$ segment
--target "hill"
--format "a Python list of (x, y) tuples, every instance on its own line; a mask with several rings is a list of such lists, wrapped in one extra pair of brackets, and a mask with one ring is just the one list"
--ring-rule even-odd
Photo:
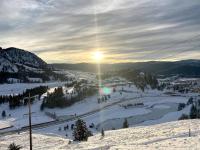
[[(101, 66), (101, 70), (105, 72), (109, 71), (127, 69), (139, 70), (144, 72), (148, 72), (161, 76), (170, 76), (177, 75), (187, 77), (200, 77), (200, 60), (184, 60), (180, 61), (171, 62), (163, 61), (155, 61), (145, 62), (127, 63), (107, 64), (102, 64)], [(77, 64), (53, 64), (51, 65), (58, 69), (77, 70), (93, 72), (96, 72), (97, 70), (97, 66), (94, 64), (84, 63), (81, 63)]]
[[(107, 131), (105, 132), (105, 136), (102, 138), (100, 134), (90, 137), (88, 141), (79, 143), (75, 142), (69, 144), (69, 139), (65, 139), (63, 138), (45, 135), (37, 134), (33, 134), (33, 148), (39, 150), (50, 150), (57, 149), (62, 150), (66, 149), (81, 150), (81, 149), (88, 150), (101, 149), (105, 150), (110, 149), (131, 149), (129, 150), (139, 149), (152, 150), (157, 149), (164, 150), (169, 149), (167, 150), (182, 149), (199, 149), (200, 147), (199, 142), (200, 138), (199, 134), (200, 122), (199, 120), (186, 120), (184, 121), (179, 121), (149, 126), (133, 127), (126, 129)], [(11, 135), (3, 137), (0, 137), (0, 150), (6, 150), (8, 146), (11, 142), (16, 142), (14, 143), (19, 144), (25, 149), (29, 148), (28, 138), (29, 138), (27, 133), (23, 133), (19, 135)], [(191, 129), (191, 137), (189, 137), (189, 126)]]
[(34, 71), (38, 69), (38, 70), (42, 70), (47, 69), (47, 63), (45, 62), (40, 58), (34, 54), (30, 52), (20, 49), (12, 47), (10, 48), (4, 49), (0, 49), (0, 71), (3, 72), (10, 72), (14, 73), (22, 71)]
[(48, 65), (47, 63), (33, 53), (20, 49), (12, 47), (5, 49), (0, 48), (0, 83), (5, 83), (24, 82), (41, 82), (48, 81), (52, 79), (56, 79), (58, 78), (57, 76)]

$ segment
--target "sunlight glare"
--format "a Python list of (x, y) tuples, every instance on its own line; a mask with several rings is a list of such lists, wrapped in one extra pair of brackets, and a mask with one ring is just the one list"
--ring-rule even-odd
[(102, 61), (103, 57), (104, 57), (102, 52), (98, 51), (96, 51), (95, 53), (94, 51), (93, 58), (96, 62), (98, 62)]

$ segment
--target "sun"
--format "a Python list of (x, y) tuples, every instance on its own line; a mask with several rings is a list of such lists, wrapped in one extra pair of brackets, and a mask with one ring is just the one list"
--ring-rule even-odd
[(93, 54), (93, 59), (97, 62), (101, 62), (104, 57), (103, 53), (100, 51), (95, 51)]

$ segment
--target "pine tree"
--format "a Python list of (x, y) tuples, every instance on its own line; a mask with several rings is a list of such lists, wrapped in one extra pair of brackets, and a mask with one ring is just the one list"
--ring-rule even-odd
[(190, 118), (193, 119), (197, 118), (197, 107), (196, 109), (195, 105), (192, 105), (190, 112)]
[(19, 145), (15, 145), (17, 144), (13, 143), (9, 145), (8, 150), (20, 150), (22, 147)]
[(182, 114), (182, 116), (177, 120), (184, 120), (189, 119), (189, 116), (186, 114)]
[(127, 119), (125, 118), (123, 125), (123, 128), (128, 128), (129, 126)]
[(73, 132), (74, 140), (77, 141), (87, 141), (88, 137), (91, 136), (92, 136), (92, 134), (88, 129), (85, 122), (83, 121), (84, 120), (78, 119), (75, 124), (75, 127)]
[(187, 105), (193, 104), (193, 97), (190, 97), (187, 103)]
[(2, 117), (5, 118), (6, 117), (6, 113), (4, 109), (2, 112)]

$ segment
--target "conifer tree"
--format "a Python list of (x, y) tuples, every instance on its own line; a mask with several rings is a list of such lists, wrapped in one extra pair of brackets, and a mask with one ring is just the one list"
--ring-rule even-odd
[(2, 117), (5, 118), (6, 117), (6, 113), (4, 109), (2, 112)]
[(193, 119), (197, 118), (197, 107), (196, 109), (195, 105), (192, 105), (190, 112), (190, 118)]
[(125, 118), (123, 125), (123, 128), (128, 128), (129, 126), (127, 119)]
[(88, 129), (85, 122), (83, 121), (84, 120), (78, 119), (75, 124), (75, 127), (73, 132), (74, 140), (77, 141), (87, 141), (88, 137), (91, 136), (92, 136), (92, 134)]

